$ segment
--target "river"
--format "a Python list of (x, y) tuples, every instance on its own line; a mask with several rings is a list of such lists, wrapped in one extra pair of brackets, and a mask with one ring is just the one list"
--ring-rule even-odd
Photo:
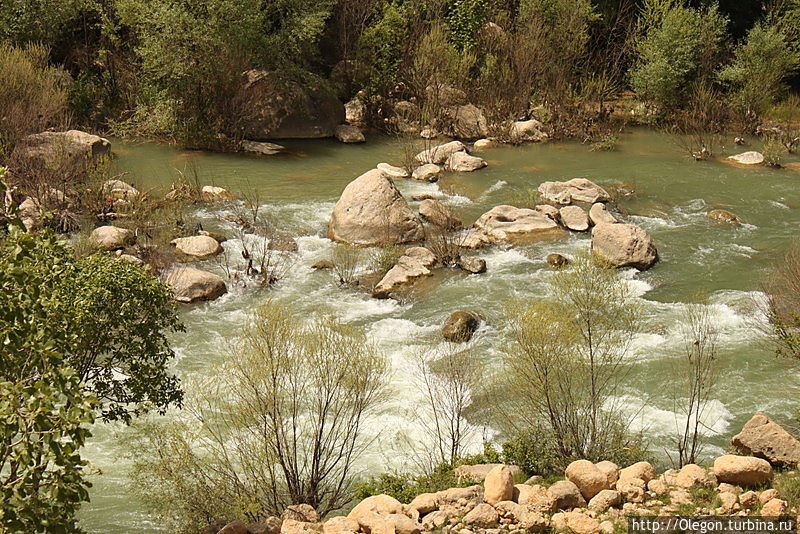
[[(792, 170), (735, 167), (719, 161), (696, 162), (687, 158), (669, 135), (635, 128), (622, 134), (617, 151), (591, 153), (585, 145), (570, 143), (497, 147), (481, 153), (490, 166), (475, 173), (447, 174), (436, 184), (397, 180), (398, 187), (407, 198), (417, 193), (431, 193), (470, 223), (494, 205), (521, 203), (542, 181), (586, 177), (608, 188), (628, 183), (637, 193), (618, 202), (632, 222), (649, 231), (657, 244), (662, 261), (649, 272), (621, 271), (643, 301), (647, 326), (636, 338), (630, 358), (637, 361), (623, 399), (658, 451), (668, 446), (677, 419), (669, 392), (680, 342), (678, 326), (684, 304), (702, 293), (720, 331), (720, 380), (706, 417), (711, 454), (725, 449), (730, 436), (759, 408), (786, 422), (794, 416), (800, 375), (795, 365), (776, 359), (760, 331), (764, 320), (754, 305), (761, 284), (773, 264), (797, 236), (800, 217), (800, 173)], [(445, 317), (457, 309), (477, 309), (489, 319), (470, 343), (490, 363), (498, 358), (504, 335), (502, 317), (504, 305), (516, 298), (546, 298), (549, 270), (544, 259), (548, 253), (576, 254), (590, 246), (587, 233), (518, 248), (490, 247), (478, 253), (488, 264), (487, 274), (469, 276), (459, 271), (440, 272), (415, 298), (402, 302), (372, 299), (369, 295), (338, 287), (330, 273), (312, 271), (311, 264), (329, 257), (334, 245), (324, 237), (332, 207), (346, 184), (381, 161), (400, 165), (404, 148), (391, 139), (372, 138), (364, 145), (343, 145), (331, 140), (286, 142), (289, 154), (268, 158), (181, 151), (165, 145), (114, 143), (118, 169), (131, 173), (125, 179), (141, 189), (166, 189), (179, 170), (197, 169), (201, 183), (255, 192), (278, 228), (298, 237), (299, 251), (286, 278), (267, 291), (235, 288), (217, 301), (182, 307), (181, 313), (187, 332), (172, 336), (178, 374), (187, 379), (225, 357), (226, 347), (248, 311), (270, 296), (286, 297), (298, 312), (330, 311), (346, 322), (363, 327), (392, 360), (394, 398), (390, 411), (373, 424), (381, 428), (382, 439), (362, 465), (371, 474), (404, 466), (406, 462), (392, 435), (415, 435), (411, 412), (416, 393), (409, 372), (409, 354), (435, 337)], [(98, 471), (92, 478), (91, 502), (80, 511), (81, 525), (90, 532), (139, 533), (161, 532), (157, 523), (130, 494), (127, 477), (126, 430), (118, 425), (97, 425), (84, 454)], [(223, 219), (231, 206), (202, 204), (194, 214), (207, 230), (231, 233), (232, 226)], [(739, 227), (715, 224), (704, 215), (713, 208), (729, 209), (744, 222)], [(727, 154), (754, 148), (729, 147)], [(200, 268), (218, 269), (212, 261)], [(223, 246), (236, 248), (235, 239)]]

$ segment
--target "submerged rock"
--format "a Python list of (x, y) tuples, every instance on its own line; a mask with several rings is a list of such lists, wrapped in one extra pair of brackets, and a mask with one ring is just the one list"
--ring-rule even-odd
[[(466, 342), (470, 340), (475, 331), (479, 328), (481, 320), (481, 316), (475, 312), (469, 311), (456, 311), (449, 316), (442, 327), (442, 335), (446, 341), (455, 342)], [(483, 478), (467, 477), (480, 482)], [(463, 468), (460, 472), (457, 470), (457, 475), (466, 473)]]
[(430, 270), (437, 261), (435, 256), (429, 249), (422, 247), (411, 247), (405, 251), (404, 255), (400, 257), (394, 267), (389, 270), (383, 278), (375, 287), (373, 291), (373, 297), (378, 298), (389, 298), (393, 293), (406, 288), (417, 279), (421, 277), (431, 276), (433, 274)]
[(245, 140), (241, 142), (241, 148), (243, 152), (268, 156), (275, 155), (285, 150), (285, 147), (271, 142), (261, 142)]
[(609, 201), (611, 198), (607, 191), (590, 180), (583, 178), (575, 178), (564, 182), (544, 182), (539, 186), (538, 191), (543, 199), (554, 204), (566, 205), (576, 202), (582, 202), (590, 204)]
[(764, 155), (756, 151), (749, 151), (728, 157), (727, 159), (735, 163), (742, 165), (755, 165), (762, 164), (765, 160)]
[(334, 240), (353, 244), (369, 246), (410, 243), (422, 240), (425, 235), (422, 222), (411, 209), (394, 184), (381, 170), (373, 169), (360, 176), (347, 185), (334, 208), (328, 228), (328, 237)]
[(720, 209), (715, 209), (708, 212), (707, 215), (708, 218), (716, 222), (727, 224), (737, 224), (740, 222), (737, 216), (731, 212), (726, 210)]
[(644, 230), (634, 225), (618, 223), (614, 224), (601, 223), (594, 227), (592, 233), (592, 251), (615, 267), (634, 267), (641, 270), (646, 270), (653, 266), (659, 259), (657, 249), (650, 235)]
[(227, 287), (222, 278), (215, 274), (197, 269), (186, 267), (176, 267), (164, 273), (162, 280), (171, 287), (174, 299), (179, 302), (188, 303), (203, 300), (214, 300), (227, 292)]

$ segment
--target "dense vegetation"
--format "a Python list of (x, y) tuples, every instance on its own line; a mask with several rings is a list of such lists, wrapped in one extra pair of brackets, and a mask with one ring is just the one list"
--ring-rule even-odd
[[(713, 129), (724, 123), (751, 130), (785, 94), (800, 64), (800, 4), (795, 0), (749, 0), (745, 2), (683, 2), (676, 0), (513, 0), (498, 2), (479, 0), (352, 0), (311, 2), (306, 0), (203, 0), (198, 2), (154, 0), (72, 0), (64, 2), (1, 0), (0, 5), (0, 36), (4, 76), (0, 82), (3, 145), (8, 149), (21, 134), (63, 124), (69, 118), (74, 125), (122, 134), (173, 139), (188, 145), (225, 147), (243, 135), (243, 122), (254, 104), (242, 91), (242, 73), (255, 68), (277, 73), (285, 83), (296, 82), (308, 90), (333, 90), (344, 103), (360, 92), (375, 126), (397, 128), (394, 105), (401, 100), (412, 100), (424, 124), (443, 120), (454, 96), (482, 108), (490, 124), (531, 115), (550, 120), (556, 134), (588, 138), (601, 136), (609, 130), (607, 102), (630, 88), (647, 107), (647, 119), (676, 124), (682, 112), (709, 99), (719, 106), (719, 117), (702, 125)], [(41, 111), (30, 121), (30, 109)]]

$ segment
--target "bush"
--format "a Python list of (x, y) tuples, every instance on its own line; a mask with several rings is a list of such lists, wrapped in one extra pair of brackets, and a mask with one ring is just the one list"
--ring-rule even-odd
[(733, 62), (721, 70), (719, 79), (730, 87), (734, 106), (744, 116), (754, 118), (764, 113), (786, 90), (784, 82), (800, 65), (800, 53), (791, 46), (783, 32), (776, 26), (769, 26), (760, 21), (749, 31), (745, 40), (735, 49)]
[(17, 142), (26, 135), (43, 131), (50, 127), (58, 128), (65, 125), (67, 106), (66, 73), (48, 65), (48, 49), (42, 46), (34, 45), (20, 48), (9, 44), (0, 44), (0, 162), (7, 160)]
[(415, 475), (407, 473), (395, 474), (385, 473), (357, 485), (354, 492), (353, 500), (361, 500), (374, 495), (387, 494), (404, 503), (409, 503), (417, 496), (423, 493), (433, 493), (455, 487), (464, 487), (472, 485), (475, 481), (459, 481), (455, 475), (453, 465), (444, 463), (434, 468), (432, 472), (421, 475)]
[(672, 107), (679, 107), (685, 96), (685, 89), (695, 80), (707, 79), (711, 76), (718, 62), (719, 48), (726, 31), (727, 20), (718, 10), (716, 2), (702, 8), (687, 7), (677, 0), (648, 0), (644, 6), (639, 25), (639, 35), (635, 43), (636, 61), (630, 72), (631, 85), (640, 98), (663, 111), (668, 111)]
[(287, 505), (307, 503), (323, 514), (349, 503), (355, 480), (353, 465), (369, 440), (365, 433), (366, 422), (384, 402), (387, 362), (362, 333), (323, 316), (310, 321), (289, 312), (286, 306), (272, 301), (252, 314), (228, 359), (203, 377), (186, 402), (185, 410), (169, 422), (145, 426), (135, 446), (133, 487), (154, 512), (182, 531), (199, 530), (218, 517), (237, 517), (255, 521), (270, 515), (280, 515)]

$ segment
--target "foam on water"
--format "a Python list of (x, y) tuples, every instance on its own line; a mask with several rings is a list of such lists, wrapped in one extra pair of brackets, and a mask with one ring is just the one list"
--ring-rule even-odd
[[(642, 398), (631, 395), (623, 395), (609, 400), (609, 402), (623, 413), (626, 418), (631, 421), (631, 431), (645, 433), (650, 437), (656, 436), (664, 438), (681, 434), (688, 420), (693, 424), (695, 420), (694, 416), (687, 416), (683, 407), (688, 403), (685, 399), (676, 398), (672, 409), (658, 407)], [(706, 437), (718, 436), (728, 432), (733, 415), (719, 399), (712, 399), (701, 407), (699, 433)]]

